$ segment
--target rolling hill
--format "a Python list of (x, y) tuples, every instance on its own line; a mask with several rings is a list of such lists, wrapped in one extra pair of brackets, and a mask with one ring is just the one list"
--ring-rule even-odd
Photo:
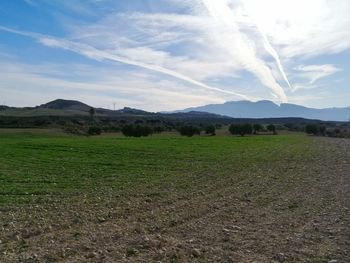
[[(0, 128), (22, 128), (45, 127), (56, 127), (83, 126), (91, 123), (90, 109), (92, 107), (79, 101), (58, 99), (35, 107), (25, 107), (21, 108), (4, 106), (0, 108)], [(95, 109), (94, 120), (105, 126), (117, 126), (121, 123), (147, 122), (152, 123), (181, 123), (186, 122), (198, 124), (209, 123), (214, 123), (227, 124), (233, 121), (231, 117), (224, 116), (215, 114), (202, 112), (168, 113), (170, 114), (149, 112), (142, 110), (125, 107), (119, 110), (112, 110), (100, 108)]]
[[(273, 123), (278, 124), (316, 122), (320, 120), (341, 121), (348, 120), (347, 116), (350, 116), (350, 108), (313, 109), (297, 105), (289, 104), (281, 104), (280, 106), (269, 101), (250, 102), (248, 101), (239, 101), (237, 102), (229, 102), (222, 104), (214, 104), (172, 112), (165, 113), (159, 112), (148, 112), (143, 110), (126, 107), (118, 110), (112, 110), (100, 108), (96, 108), (96, 112), (95, 116), (102, 120), (131, 119), (156, 119), (174, 121), (181, 121), (199, 123), (203, 122), (234, 123), (232, 122), (243, 123), (247, 122), (254, 123)], [(84, 119), (89, 119), (89, 112), (91, 106), (79, 101), (71, 100), (58, 99), (35, 107), (26, 107), (20, 108), (4, 106), (0, 106), (0, 121), (7, 123), (27, 121), (31, 118), (36, 121), (48, 120), (54, 118), (73, 119), (77, 120)]]
[(53, 101), (43, 104), (37, 107), (37, 108), (44, 109), (65, 110), (69, 110), (78, 111), (88, 112), (91, 107), (92, 106), (90, 106), (79, 101), (71, 100), (58, 99)]

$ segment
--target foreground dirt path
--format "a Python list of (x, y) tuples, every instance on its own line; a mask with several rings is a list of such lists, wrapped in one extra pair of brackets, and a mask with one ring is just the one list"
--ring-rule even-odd
[[(191, 182), (184, 181), (184, 189), (172, 188), (171, 184), (148, 190), (125, 192), (116, 194), (107, 189), (103, 193), (77, 197), (68, 204), (57, 200), (52, 200), (45, 205), (16, 208), (1, 208), (0, 262), (256, 262), (350, 262), (350, 140), (319, 138), (314, 138), (316, 145), (315, 155), (308, 161), (302, 162), (291, 159), (275, 163), (269, 163), (248, 169), (235, 176), (219, 176), (204, 174), (193, 178)], [(189, 182), (197, 186), (188, 192), (186, 186)]]

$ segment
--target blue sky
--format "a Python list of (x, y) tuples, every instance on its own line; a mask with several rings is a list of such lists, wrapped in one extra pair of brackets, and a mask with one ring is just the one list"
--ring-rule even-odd
[(3, 0), (0, 6), (0, 104), (19, 106), (34, 106), (57, 98), (76, 99), (98, 107), (111, 108), (114, 102), (120, 108), (126, 106), (155, 111), (173, 110), (194, 106), (244, 99), (295, 103), (317, 108), (350, 106), (349, 72), (350, 68), (350, 2), (346, 0), (190, 0), (132, 0), (124, 1), (102, 0)]

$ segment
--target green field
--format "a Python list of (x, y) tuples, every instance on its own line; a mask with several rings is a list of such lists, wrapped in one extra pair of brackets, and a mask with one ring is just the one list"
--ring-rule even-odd
[(350, 182), (348, 178), (350, 153), (350, 142), (346, 140), (310, 137), (299, 133), (238, 137), (225, 135), (215, 136), (197, 136), (190, 138), (167, 134), (140, 138), (127, 138), (117, 134), (113, 135), (93, 137), (72, 136), (53, 130), (3, 130), (0, 135), (0, 262), (9, 262), (332, 262), (350, 262), (350, 208)]
[(309, 150), (310, 143), (305, 136), (297, 135), (242, 137), (230, 137), (226, 136), (185, 138), (176, 136), (154, 136), (140, 139), (119, 137), (114, 138), (92, 137), (76, 137), (50, 132), (12, 131), (7, 130), (0, 132), (0, 203), (13, 203), (37, 201), (43, 200), (42, 196), (61, 196), (65, 197), (107, 188), (119, 189), (143, 186), (147, 187), (171, 182), (179, 187), (191, 187), (190, 180), (201, 177), (239, 176), (240, 172), (250, 167), (284, 160), (304, 158)]

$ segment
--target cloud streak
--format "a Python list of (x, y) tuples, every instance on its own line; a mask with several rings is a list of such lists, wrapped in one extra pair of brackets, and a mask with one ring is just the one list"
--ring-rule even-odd
[(189, 87), (172, 81), (161, 79), (155, 79), (148, 74), (126, 71), (118, 71), (118, 69), (109, 67), (101, 68), (77, 64), (43, 64), (35, 65), (8, 61), (1, 59), (0, 66), (3, 70), (0, 73), (1, 84), (0, 87), (0, 99), (1, 103), (11, 100), (11, 105), (15, 106), (19, 105), (34, 106), (61, 97), (63, 93), (65, 98), (82, 100), (97, 107), (109, 107), (114, 101), (121, 107), (126, 106), (140, 108), (153, 111), (166, 110), (176, 110), (183, 107), (191, 107), (194, 103), (198, 104), (205, 103), (221, 103), (225, 101), (223, 96), (214, 96), (205, 91), (199, 92), (195, 89), (189, 89)]
[(137, 61), (136, 61), (100, 50), (85, 44), (78, 43), (64, 39), (55, 38), (35, 33), (19, 31), (0, 26), (0, 30), (1, 30), (37, 39), (41, 44), (51, 47), (59, 48), (71, 51), (95, 60), (101, 61), (108, 60), (135, 66), (150, 70), (164, 74), (192, 84), (199, 87), (207, 90), (212, 91), (223, 93), (250, 100), (247, 96), (239, 93), (218, 88), (207, 85), (199, 81), (193, 79), (185, 75), (169, 69), (160, 66), (155, 64), (149, 64)]
[(304, 78), (310, 79), (309, 80), (309, 84), (313, 84), (320, 79), (323, 78), (330, 76), (342, 70), (343, 69), (338, 68), (333, 65), (329, 64), (324, 64), (326, 65), (301, 65), (294, 69), (297, 71), (302, 73), (299, 74)]
[[(161, 89), (176, 90), (183, 95), (191, 97), (192, 92), (197, 92), (207, 98), (227, 100), (237, 99), (268, 99), (278, 102), (293, 101), (293, 98), (304, 96), (307, 104), (314, 93), (332, 88), (329, 92), (347, 94), (349, 78), (345, 71), (349, 68), (345, 51), (350, 49), (350, 16), (350, 0), (282, 0), (198, 0), (124, 1), (100, 0), (76, 0), (65, 3), (61, 1), (21, 0), (23, 8), (28, 8), (28, 25), (32, 30), (43, 34), (19, 30), (27, 27), (5, 12), (3, 23), (11, 28), (0, 26), (0, 30), (31, 38), (36, 40), (16, 43), (16, 38), (6, 39), (7, 34), (1, 33), (0, 55), (2, 60), (19, 61), (42, 65), (61, 63), (60, 52), (51, 52), (45, 49), (45, 56), (26, 56), (25, 50), (34, 50), (37, 55), (43, 51), (43, 46), (68, 51), (64, 59), (68, 64), (81, 63), (92, 65), (97, 71), (101, 68), (112, 68), (116, 72), (111, 75), (136, 73), (148, 75), (156, 89), (161, 81), (167, 81), (168, 86), (162, 85)], [(51, 20), (53, 24), (52, 30), (45, 32), (46, 28), (37, 26), (42, 17), (34, 12), (31, 3), (38, 7), (39, 2), (43, 3), (40, 8)], [(58, 84), (66, 80), (68, 68), (62, 67), (48, 84), (53, 85), (55, 78)], [(90, 79), (94, 81), (92, 76), (70, 76), (70, 78), (87, 85)], [(141, 89), (152, 91), (152, 86), (143, 82), (135, 84)], [(322, 101), (326, 105), (339, 105), (337, 101), (328, 102), (328, 94)], [(136, 89), (131, 89), (130, 98), (137, 98), (140, 91)], [(110, 86), (118, 90), (123, 83), (116, 82)], [(349, 95), (342, 98), (348, 104)], [(2, 78), (0, 88), (5, 87)], [(81, 56), (92, 60), (81, 60)], [(79, 54), (80, 58), (68, 52)], [(157, 96), (151, 91), (149, 96)], [(193, 104), (203, 104), (196, 100)], [(24, 42), (27, 48), (23, 49)]]
[[(287, 97), (282, 87), (278, 84), (270, 70), (261, 59), (257, 58), (251, 43), (249, 41), (240, 30), (237, 24), (230, 5), (230, 1), (226, 0), (218, 0), (214, 1), (208, 0), (202, 0), (203, 4), (212, 18), (219, 24), (218, 28), (225, 30), (219, 34), (211, 33), (217, 42), (221, 42), (224, 49), (226, 49), (227, 53), (231, 55), (231, 59), (238, 59), (244, 68), (252, 73), (267, 87), (276, 95), (281, 102), (287, 102)], [(265, 37), (265, 45), (267, 46), (268, 50), (277, 61), (279, 61), (278, 55), (268, 43), (267, 39)], [(284, 72), (280, 63), (279, 62), (279, 67), (284, 74)], [(284, 76), (287, 80), (285, 73)]]
[(257, 24), (257, 27), (260, 33), (263, 38), (264, 42), (264, 46), (266, 50), (275, 60), (278, 68), (284, 80), (287, 84), (290, 89), (292, 89), (290, 82), (285, 71), (283, 67), (279, 56), (276, 50), (277, 49), (274, 49), (267, 36), (266, 35)]

